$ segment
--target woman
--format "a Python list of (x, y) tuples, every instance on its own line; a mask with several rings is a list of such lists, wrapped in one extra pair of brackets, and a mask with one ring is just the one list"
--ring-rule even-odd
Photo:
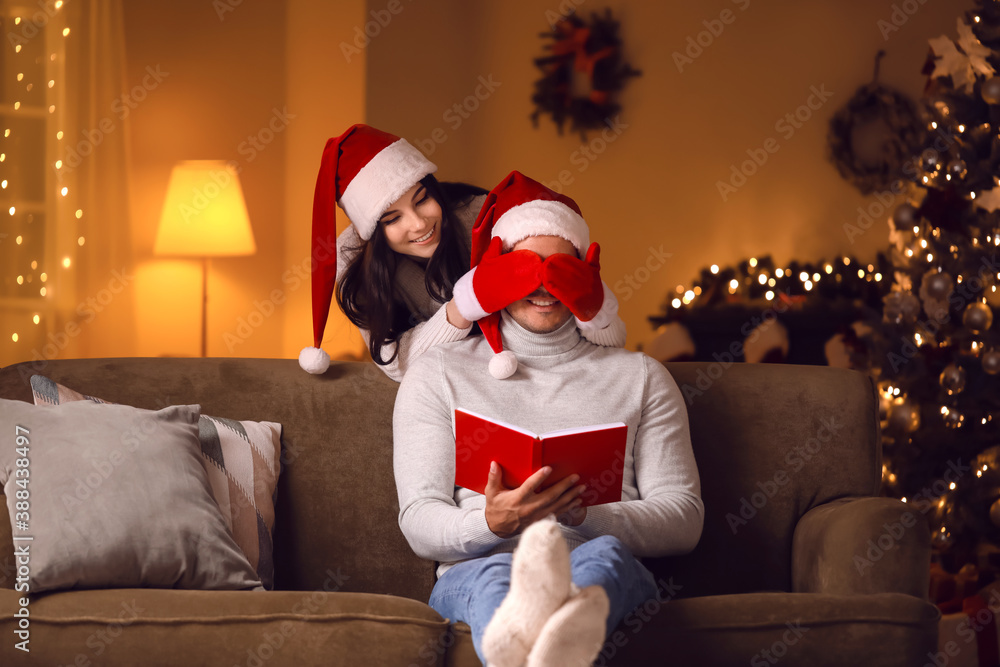
[[(299, 357), (300, 365), (311, 373), (324, 373), (330, 359), (320, 348), (333, 294), (344, 313), (360, 330), (373, 359), (390, 378), (399, 381), (411, 363), (434, 344), (460, 340), (468, 335), (480, 313), (463, 312), (452, 297), (455, 285), (470, 269), (470, 232), (485, 199), (485, 191), (470, 185), (439, 183), (432, 174), (438, 168), (403, 139), (359, 123), (326, 144), (317, 181), (314, 202), (312, 237), (315, 262), (313, 280), (313, 322), (315, 347), (304, 349)], [(584, 335), (597, 344), (624, 346), (624, 326), (615, 315), (616, 323)], [(342, 206), (353, 223), (336, 239), (337, 257), (321, 260), (318, 252), (336, 236), (336, 203)]]

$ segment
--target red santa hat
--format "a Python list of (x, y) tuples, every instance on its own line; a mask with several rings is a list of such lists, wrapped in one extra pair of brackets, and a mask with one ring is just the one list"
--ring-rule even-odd
[[(580, 257), (584, 256), (590, 244), (588, 227), (575, 200), (550, 189), (517, 171), (513, 171), (489, 193), (472, 230), (472, 246), (471, 267), (477, 266), (493, 237), (499, 237), (503, 242), (504, 249), (509, 250), (518, 242), (530, 236), (558, 236), (572, 243)], [(493, 313), (479, 320), (480, 329), (495, 355), (489, 362), (489, 372), (496, 378), (505, 379), (517, 370), (517, 359), (512, 352), (504, 350), (500, 333), (501, 313)]]
[(339, 203), (362, 239), (370, 240), (378, 221), (387, 209), (420, 180), (436, 171), (437, 167), (405, 140), (363, 124), (356, 124), (338, 137), (329, 139), (325, 146), (315, 188), (312, 227), (313, 268), (312, 283), (312, 301), (314, 346), (303, 349), (299, 356), (300, 367), (313, 374), (325, 373), (329, 365), (329, 356), (320, 348), (333, 296), (337, 273), (336, 252), (326, 252), (327, 258), (321, 261), (317, 259), (316, 248), (329, 247), (336, 238), (336, 207)]

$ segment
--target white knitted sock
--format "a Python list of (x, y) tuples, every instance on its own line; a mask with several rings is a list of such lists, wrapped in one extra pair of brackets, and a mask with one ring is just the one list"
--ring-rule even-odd
[(602, 586), (594, 585), (581, 590), (579, 594), (569, 599), (545, 624), (527, 658), (527, 667), (589, 667), (597, 657), (605, 640), (606, 622), (609, 611), (609, 600)]
[(490, 667), (521, 667), (546, 621), (568, 600), (571, 581), (569, 551), (558, 524), (552, 520), (546, 519), (533, 524), (524, 531), (513, 557), (510, 590), (485, 629), (482, 644), (483, 653)]

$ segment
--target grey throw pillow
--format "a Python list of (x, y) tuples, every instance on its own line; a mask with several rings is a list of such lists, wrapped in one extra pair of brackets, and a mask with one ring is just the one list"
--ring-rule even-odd
[(260, 580), (230, 534), (212, 494), (201, 459), (198, 406), (173, 406), (157, 411), (83, 401), (42, 408), (18, 401), (0, 399), (0, 479), (7, 499), (16, 554), (27, 548), (30, 593), (69, 588), (140, 587), (200, 589), (260, 589)]

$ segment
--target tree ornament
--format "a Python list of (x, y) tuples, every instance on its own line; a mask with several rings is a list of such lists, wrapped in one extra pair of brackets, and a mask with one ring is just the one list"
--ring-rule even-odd
[(962, 320), (964, 326), (968, 328), (974, 333), (982, 333), (991, 327), (993, 319), (992, 309), (984, 303), (977, 301), (968, 305), (964, 310)]
[(941, 167), (941, 158), (939, 153), (933, 149), (927, 149), (921, 156), (921, 168), (928, 174), (935, 174)]
[(897, 227), (909, 230), (913, 227), (918, 218), (917, 214), (917, 210), (912, 204), (904, 203), (897, 207), (893, 214), (893, 220)]
[(990, 505), (989, 515), (990, 519), (994, 526), (1000, 528), (1000, 498), (999, 498)]
[(833, 162), (841, 176), (865, 194), (889, 190), (892, 184), (903, 175), (903, 166), (923, 145), (926, 128), (919, 119), (914, 103), (906, 96), (878, 83), (879, 61), (886, 53), (880, 50), (876, 56), (873, 82), (858, 88), (853, 97), (831, 119), (828, 134), (828, 157)]
[(965, 418), (963, 412), (956, 408), (951, 408), (945, 407), (943, 409), (942, 416), (946, 427), (953, 429), (959, 428), (963, 425)]
[(1000, 104), (1000, 77), (993, 76), (982, 83), (980, 93), (982, 98), (987, 104), (994, 105)]
[(947, 301), (952, 292), (954, 284), (952, 277), (948, 272), (932, 270), (924, 274), (921, 284), (920, 290), (922, 299), (931, 298), (936, 300)]
[(967, 372), (961, 366), (954, 364), (950, 364), (944, 368), (939, 377), (940, 384), (946, 390), (949, 395), (958, 394), (965, 388)]
[(964, 179), (967, 174), (967, 164), (961, 159), (954, 159), (949, 162), (946, 167), (946, 175), (950, 176), (953, 180), (957, 179), (958, 180)]
[(912, 402), (908, 397), (898, 397), (893, 400), (891, 408), (889, 412), (888, 425), (890, 429), (899, 431), (905, 433), (913, 433), (919, 429), (921, 421), (919, 407)]
[(983, 353), (981, 361), (984, 372), (990, 375), (997, 375), (1000, 371), (1000, 350), (996, 349), (992, 349)]
[(883, 297), (883, 310), (884, 320), (896, 324), (911, 324), (915, 323), (920, 313), (921, 307), (920, 301), (909, 291), (895, 291)]

